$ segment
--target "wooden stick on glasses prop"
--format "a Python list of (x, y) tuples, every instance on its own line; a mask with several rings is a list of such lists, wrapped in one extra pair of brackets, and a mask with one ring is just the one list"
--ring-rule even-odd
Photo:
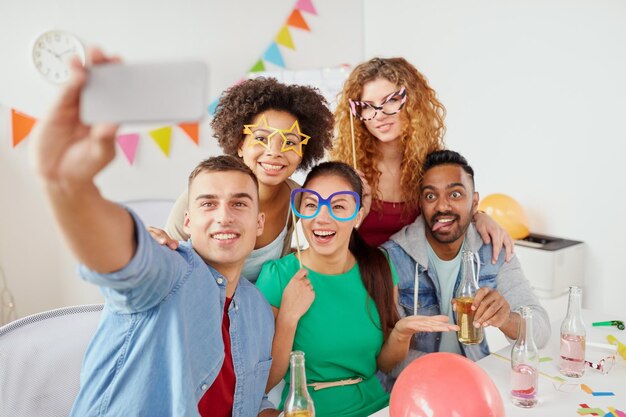
[(292, 222), (294, 226), (296, 243), (296, 247), (300, 270), (302, 267), (301, 248), (299, 239), (299, 235), (296, 226), (296, 217), (294, 212), (292, 208), (291, 210)]
[(353, 163), (353, 167), (355, 170), (357, 169), (356, 156), (354, 126), (354, 112), (356, 111), (354, 102), (351, 100), (349, 100), (350, 112), (350, 119), (351, 135), (352, 153)]

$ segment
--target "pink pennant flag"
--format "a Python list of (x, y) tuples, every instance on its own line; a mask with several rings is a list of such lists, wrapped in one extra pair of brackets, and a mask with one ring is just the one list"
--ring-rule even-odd
[(169, 156), (170, 150), (171, 138), (171, 134), (172, 130), (171, 126), (167, 126), (169, 127), (164, 127), (150, 131), (149, 133), (152, 138), (166, 156)]
[(125, 156), (131, 165), (134, 163), (137, 148), (140, 135), (135, 133), (133, 134), (125, 134), (117, 136), (117, 141)]
[(315, 8), (312, 3), (312, 0), (298, 0), (295, 7), (294, 8), (299, 10), (305, 12), (315, 15), (317, 15), (316, 9)]

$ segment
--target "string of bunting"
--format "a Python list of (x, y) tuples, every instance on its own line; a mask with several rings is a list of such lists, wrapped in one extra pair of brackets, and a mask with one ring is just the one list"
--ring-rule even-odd
[[(282, 68), (286, 67), (279, 45), (295, 50), (295, 45), (288, 27), (290, 27), (310, 32), (310, 28), (305, 19), (302, 12), (317, 15), (317, 11), (310, 0), (297, 0), (296, 4), (285, 22), (273, 40), (263, 53), (250, 68), (249, 72), (261, 72), (266, 70), (266, 63), (274, 64)], [(38, 120), (32, 116), (11, 107), (12, 142), (14, 148), (27, 139)], [(134, 162), (141, 137), (141, 133), (123, 133), (116, 136), (116, 141), (131, 166)], [(173, 126), (165, 126), (148, 131), (148, 135), (163, 153), (169, 158)], [(181, 123), (177, 125), (195, 144), (199, 146), (199, 123)], [(214, 115), (219, 99), (214, 99), (208, 109), (210, 115)]]
[[(266, 71), (266, 64), (270, 63), (281, 68), (286, 68), (286, 66), (279, 45), (295, 50), (295, 45), (288, 27), (290, 27), (309, 32), (311, 30), (303, 15), (303, 12), (317, 16), (317, 12), (311, 0), (297, 0), (296, 4), (283, 25), (273, 40), (263, 53), (254, 63), (247, 73), (261, 72)], [(215, 98), (208, 107), (209, 114), (214, 115), (216, 109), (220, 98)], [(242, 77), (237, 83), (243, 81)]]
[[(33, 128), (38, 121), (36, 118), (12, 108), (11, 113), (12, 139), (14, 148), (26, 139), (30, 134)], [(140, 133), (127, 133), (116, 136), (116, 140), (128, 162), (132, 165), (134, 161), (140, 137)], [(148, 131), (149, 135), (165, 156), (169, 156), (172, 133), (172, 126), (167, 126)], [(199, 123), (181, 123), (177, 125), (196, 145), (199, 145)]]

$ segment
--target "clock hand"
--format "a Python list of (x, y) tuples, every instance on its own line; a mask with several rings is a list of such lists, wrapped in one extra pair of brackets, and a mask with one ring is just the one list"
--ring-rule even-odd
[(45, 50), (54, 56), (58, 59), (60, 60), (60, 56), (54, 53), (51, 49), (47, 48), (45, 48)]
[(75, 48), (71, 48), (67, 50), (58, 55), (58, 57), (61, 57), (66, 54), (70, 52), (75, 52)]

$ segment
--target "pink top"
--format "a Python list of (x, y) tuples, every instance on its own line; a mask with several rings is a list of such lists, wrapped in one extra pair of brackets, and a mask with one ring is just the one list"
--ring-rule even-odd
[(403, 213), (406, 202), (389, 202), (377, 200), (373, 200), (370, 211), (364, 220), (358, 231), (362, 238), (370, 245), (376, 247), (389, 240), (390, 236), (397, 232), (405, 226), (413, 222), (420, 214), (419, 207), (407, 213)]

